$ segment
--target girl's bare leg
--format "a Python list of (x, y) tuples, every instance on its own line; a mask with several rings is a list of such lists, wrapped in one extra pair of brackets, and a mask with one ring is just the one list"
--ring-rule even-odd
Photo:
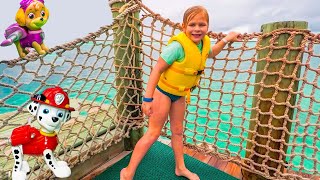
[(200, 178), (194, 173), (193, 173), (187, 169), (184, 162), (183, 143), (183, 123), (186, 109), (185, 104), (185, 99), (186, 98), (182, 97), (181, 98), (173, 103), (172, 102), (171, 108), (169, 113), (170, 117), (170, 123), (172, 134), (172, 146), (174, 153), (176, 165), (175, 170), (176, 175), (179, 176), (183, 176), (191, 180), (199, 180)]
[(129, 165), (125, 168), (121, 170), (120, 177), (121, 180), (132, 180), (136, 171), (137, 168), (142, 159), (145, 155), (154, 142), (157, 140), (160, 135), (163, 126), (168, 117), (169, 112), (171, 103), (170, 99), (165, 95), (160, 92), (156, 89), (154, 93), (153, 108), (152, 106), (153, 112), (149, 120), (149, 127), (146, 133), (138, 142), (135, 147), (130, 160)]

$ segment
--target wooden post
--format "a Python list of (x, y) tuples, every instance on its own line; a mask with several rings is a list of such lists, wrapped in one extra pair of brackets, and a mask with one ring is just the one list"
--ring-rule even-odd
[[(117, 74), (116, 81), (116, 85), (118, 89), (117, 98), (117, 103), (118, 107), (117, 112), (117, 119), (120, 123), (124, 122), (128, 122), (140, 119), (140, 108), (142, 93), (142, 78), (140, 56), (140, 36), (139, 32), (136, 30), (140, 29), (140, 25), (138, 21), (133, 18), (139, 19), (139, 12), (137, 11), (126, 15), (114, 25), (113, 29), (114, 33), (114, 39), (113, 43), (115, 56), (115, 67)], [(143, 133), (143, 127), (142, 129), (133, 130), (129, 132), (130, 137), (125, 139), (125, 150), (132, 150), (138, 140), (142, 137)], [(126, 3), (122, 2), (117, 2), (112, 4), (111, 11), (112, 9), (113, 19), (119, 15), (119, 9)]]
[[(291, 92), (297, 92), (298, 86), (298, 81), (293, 80), (300, 75), (300, 66), (298, 62), (302, 60), (303, 49), (296, 50), (285, 48), (276, 49), (272, 47), (286, 46), (291, 33), (282, 33), (274, 39), (272, 39), (273, 35), (265, 36), (258, 42), (257, 72), (255, 79), (254, 96), (252, 108), (258, 108), (251, 111), (250, 132), (247, 138), (252, 141), (247, 141), (246, 158), (250, 158), (244, 162), (263, 174), (265, 171), (261, 165), (266, 165), (270, 177), (275, 176), (275, 171), (269, 168), (270, 167), (283, 172), (284, 168), (285, 159), (285, 155), (287, 148), (284, 141), (288, 143), (289, 136), (285, 130), (291, 131), (291, 123), (287, 120), (293, 118), (294, 109), (289, 107), (289, 101), (291, 105), (295, 105), (296, 95)], [(262, 25), (261, 30), (263, 34), (269, 33), (275, 30), (283, 28), (297, 29), (307, 29), (307, 22), (297, 21), (288, 21), (284, 22), (276, 22)], [(244, 180), (267, 179), (261, 176), (242, 169)], [(292, 47), (300, 47), (304, 36), (303, 34), (294, 36)], [(282, 62), (281, 57), (282, 58), (291, 63)], [(274, 161), (279, 159), (282, 163)], [(291, 77), (284, 77), (284, 76), (294, 75)], [(286, 102), (288, 104), (278, 104)], [(258, 164), (254, 166), (253, 162)], [(292, 91), (288, 90), (292, 87)], [(263, 49), (259, 48), (270, 47)], [(270, 112), (273, 116), (267, 113)], [(269, 150), (264, 147), (269, 147)]]

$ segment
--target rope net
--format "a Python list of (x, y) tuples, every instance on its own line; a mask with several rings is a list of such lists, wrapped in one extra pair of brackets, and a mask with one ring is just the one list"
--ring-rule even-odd
[[(318, 77), (320, 73), (320, 34), (314, 34), (307, 30), (282, 29), (267, 33), (242, 34), (242, 41), (230, 44), (215, 58), (207, 60), (205, 71), (197, 88), (192, 92), (191, 102), (188, 106), (184, 124), (184, 145), (199, 151), (238, 164), (244, 172), (251, 172), (268, 179), (314, 179), (319, 176), (320, 162), (319, 120), (320, 114), (320, 81)], [(114, 16), (114, 21), (111, 25), (105, 26), (83, 38), (50, 49), (48, 54), (40, 56), (32, 52), (23, 59), (4, 60), (0, 62), (0, 177), (9, 177), (14, 163), (10, 144), (8, 140), (13, 129), (27, 123), (28, 118), (33, 118), (26, 108), (31, 96), (51, 86), (59, 86), (68, 92), (71, 102), (71, 107), (76, 107), (76, 111), (72, 113), (72, 119), (65, 123), (58, 132), (59, 144), (55, 152), (56, 157), (67, 162), (72, 167), (83, 162), (87, 159), (129, 136), (130, 131), (147, 126), (147, 119), (141, 113), (141, 99), (151, 71), (164, 47), (171, 36), (181, 32), (181, 26), (153, 12), (139, 1), (132, 0), (127, 3), (114, 1), (108, 1)], [(25, 156), (32, 170), (28, 176), (32, 179), (54, 177), (47, 168), (42, 157)], [(210, 31), (208, 34), (214, 44), (226, 35), (222, 33), (214, 33)], [(168, 121), (163, 129), (163, 136), (171, 138), (170, 121)], [(32, 125), (38, 127), (37, 121), (32, 120)], [(280, 40), (284, 37), (285, 41)]]

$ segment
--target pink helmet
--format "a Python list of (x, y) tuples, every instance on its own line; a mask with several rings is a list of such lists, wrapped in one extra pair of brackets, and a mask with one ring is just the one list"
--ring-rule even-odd
[(25, 11), (32, 2), (37, 1), (38, 1), (44, 4), (44, 0), (22, 0), (20, 3), (20, 8), (21, 8)]

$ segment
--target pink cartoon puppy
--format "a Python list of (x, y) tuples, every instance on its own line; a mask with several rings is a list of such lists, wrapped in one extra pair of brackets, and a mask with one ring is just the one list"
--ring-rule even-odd
[(20, 7), (16, 14), (16, 19), (15, 17), (17, 23), (12, 24), (6, 29), (4, 34), (6, 39), (0, 45), (3, 46), (8, 46), (14, 43), (16, 46), (18, 53), (21, 58), (25, 57), (29, 52), (28, 48), (33, 48), (41, 55), (45, 54), (48, 50), (48, 49), (43, 42), (44, 38), (44, 33), (41, 28), (47, 21), (49, 17), (49, 13), (48, 9), (44, 6), (44, 0), (22, 0), (20, 3)]

